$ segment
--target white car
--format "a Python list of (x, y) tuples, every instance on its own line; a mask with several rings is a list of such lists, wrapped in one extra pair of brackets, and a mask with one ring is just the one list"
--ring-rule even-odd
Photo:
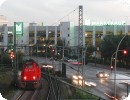
[(109, 78), (110, 74), (104, 71), (100, 71), (95, 75), (99, 78)]

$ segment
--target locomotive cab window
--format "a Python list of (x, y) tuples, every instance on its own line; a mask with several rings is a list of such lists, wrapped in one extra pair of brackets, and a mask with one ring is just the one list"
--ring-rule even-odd
[(24, 68), (32, 68), (33, 67), (32, 63), (26, 63), (24, 66)]
[(31, 68), (32, 68), (32, 67), (31, 63), (30, 65), (28, 65), (25, 67)]

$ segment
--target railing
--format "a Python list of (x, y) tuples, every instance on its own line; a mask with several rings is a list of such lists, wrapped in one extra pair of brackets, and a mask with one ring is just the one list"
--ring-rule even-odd
[(71, 84), (70, 82), (71, 80), (67, 78), (60, 77), (51, 75), (50, 74), (42, 73), (44, 75), (48, 75), (51, 79), (53, 83), (54, 88), (53, 86), (53, 88), (55, 92), (56, 96), (54, 97), (57, 97), (56, 100), (70, 100), (68, 99), (79, 100), (81, 99), (86, 100), (106, 100), (93, 94), (89, 91), (87, 90), (82, 89), (81, 87), (77, 87), (77, 86)]

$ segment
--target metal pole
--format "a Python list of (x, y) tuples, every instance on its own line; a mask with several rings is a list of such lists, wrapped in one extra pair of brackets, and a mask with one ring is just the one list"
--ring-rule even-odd
[(127, 98), (129, 94), (128, 93), (129, 92), (128, 89), (128, 83), (127, 85)]
[[(111, 67), (112, 67), (112, 63), (113, 55), (117, 52), (114, 52), (111, 57), (111, 63), (110, 67)], [(112, 69), (110, 68), (111, 70), (111, 75), (112, 73)]]
[(12, 70), (13, 68), (12, 72), (14, 70), (13, 65), (13, 59), (12, 62)]
[(47, 44), (46, 46), (46, 63), (47, 61)]
[(38, 45), (36, 43), (36, 45), (37, 51), (36, 49), (37, 53), (37, 63), (38, 61)]
[(64, 59), (64, 44), (65, 40), (63, 38), (63, 50), (62, 59)]
[(85, 85), (85, 80), (84, 73), (85, 61), (85, 50), (86, 49), (82, 48), (82, 63), (81, 61), (82, 65), (82, 78), (83, 76), (82, 81), (82, 89)]
[(16, 25), (16, 21), (14, 24), (15, 28), (14, 26), (14, 51), (13, 49), (14, 55), (14, 81), (16, 81), (17, 76), (17, 72), (16, 59), (16, 27), (15, 23)]
[(86, 47), (84, 51), (83, 49), (83, 55), (82, 64), (83, 62), (82, 67), (82, 78), (83, 76), (82, 83), (82, 89), (84, 84), (85, 78), (84, 77), (84, 73), (85, 61), (86, 51)]
[(114, 77), (114, 95), (115, 93), (114, 98), (116, 100), (116, 65), (117, 53), (120, 45), (123, 40), (127, 35), (126, 33), (124, 36), (120, 41), (117, 47), (117, 49), (115, 53), (115, 64)]
[(47, 48), (52, 41), (52, 40), (47, 44), (46, 42), (46, 63), (47, 61)]
[[(113, 57), (116, 52), (115, 52), (114, 52), (111, 57), (111, 62), (110, 67), (112, 67), (112, 61)], [(122, 50), (118, 50), (117, 52), (120, 51), (124, 51)], [(111, 73), (112, 73), (112, 72), (111, 71)]]

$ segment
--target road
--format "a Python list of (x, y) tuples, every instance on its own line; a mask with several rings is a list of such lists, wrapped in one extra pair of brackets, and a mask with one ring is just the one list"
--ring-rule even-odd
[[(112, 73), (110, 71), (109, 66), (108, 68), (101, 66), (103, 65), (98, 66), (98, 63), (95, 67), (95, 64), (89, 64), (85, 66), (84, 67), (84, 76), (86, 81), (88, 82), (92, 82), (96, 83), (97, 86), (92, 88), (91, 90), (93, 94), (94, 94), (107, 100), (112, 100), (109, 98), (113, 98), (115, 94), (114, 91), (114, 73)], [(129, 72), (129, 70), (123, 69), (118, 69), (117, 67), (116, 77), (117, 81), (116, 79), (116, 94), (119, 99), (120, 100), (121, 100), (121, 99), (123, 95), (127, 95), (127, 88), (126, 84), (121, 84), (125, 82), (130, 82), (130, 75), (128, 74)], [(66, 65), (66, 72), (68, 77), (69, 75), (69, 77), (75, 74), (77, 74), (78, 67), (77, 65), (73, 65), (69, 63), (66, 63), (67, 67)], [(97, 71), (101, 71), (103, 70), (112, 74), (110, 75), (110, 79), (100, 79), (96, 77), (96, 75)], [(52, 63), (54, 66), (56, 70), (61, 70), (61, 62), (55, 61), (49, 61), (48, 59), (48, 63)], [(39, 62), (43, 62), (46, 60), (43, 58), (38, 58), (40, 59), (35, 59)], [(81, 72), (82, 67), (80, 66), (79, 67)]]
[[(97, 86), (92, 88), (92, 90), (91, 90), (94, 94), (107, 100), (112, 100), (109, 98), (113, 98), (114, 96), (114, 73), (111, 74), (109, 79), (101, 79), (96, 77), (97, 70), (98, 71), (102, 71), (103, 69), (103, 71), (111, 73), (109, 69), (99, 67), (95, 67), (93, 64), (89, 64), (85, 66), (84, 67), (84, 74), (85, 80), (89, 82), (93, 82), (97, 84)], [(121, 99), (118, 99), (121, 100), (122, 96), (125, 95), (127, 95), (127, 88), (125, 84), (121, 84), (125, 82), (122, 81), (130, 82), (130, 78), (128, 74), (126, 73), (130, 72), (128, 70), (120, 71), (117, 70), (116, 77), (117, 81), (116, 79), (116, 87), (117, 97)], [(76, 65), (71, 65), (72, 67), (73, 68), (67, 67), (67, 74), (70, 75), (77, 74), (75, 73), (78, 73), (71, 68), (78, 69)], [(69, 65), (70, 67), (70, 64)]]

